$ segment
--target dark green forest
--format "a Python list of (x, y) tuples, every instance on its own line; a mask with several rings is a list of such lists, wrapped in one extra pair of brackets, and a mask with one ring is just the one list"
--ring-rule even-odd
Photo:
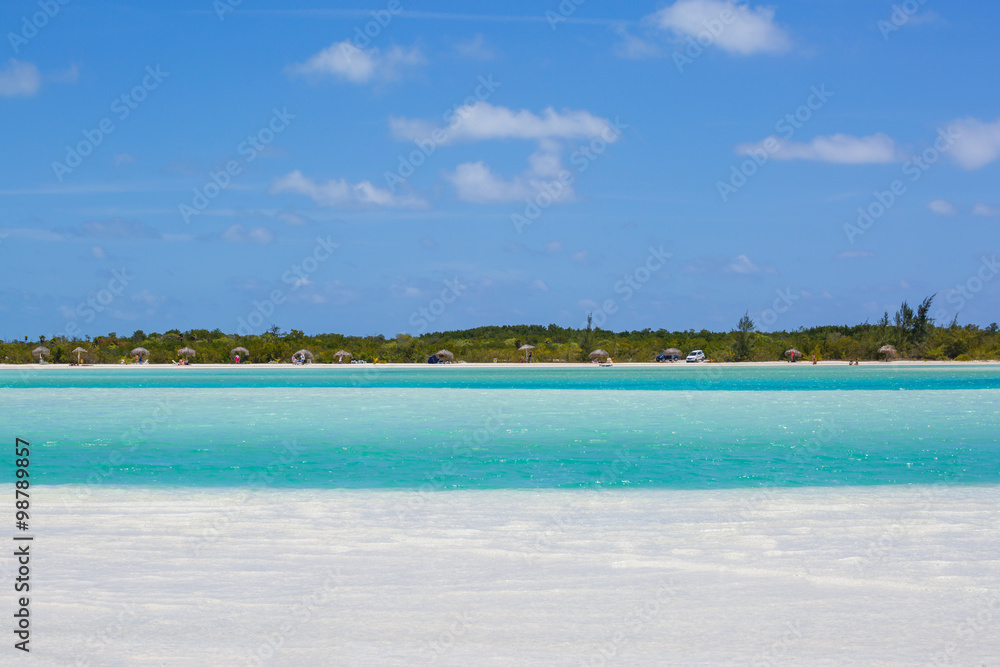
[[(590, 351), (603, 348), (617, 362), (650, 362), (666, 348), (677, 348), (684, 354), (696, 349), (704, 350), (710, 361), (774, 361), (786, 359), (786, 350), (797, 349), (807, 359), (814, 353), (819, 360), (886, 360), (885, 346), (891, 346), (897, 351), (888, 358), (923, 360), (1000, 360), (1000, 336), (996, 322), (983, 329), (976, 325), (939, 324), (927, 317), (933, 297), (927, 298), (914, 310), (905, 301), (894, 315), (887, 313), (876, 323), (805, 328), (792, 331), (762, 333), (747, 314), (729, 331), (669, 331), (665, 329), (614, 332), (597, 328), (576, 329), (557, 326), (525, 325), (485, 326), (466, 330), (428, 333), (418, 336), (347, 336), (333, 333), (310, 336), (293, 329), (285, 333), (276, 328), (260, 335), (242, 336), (216, 330), (167, 331), (163, 333), (133, 332), (130, 336), (113, 333), (83, 340), (56, 339), (0, 343), (0, 361), (7, 364), (37, 363), (40, 356), (32, 351), (42, 346), (50, 351), (40, 358), (49, 363), (72, 363), (81, 355), (83, 363), (115, 363), (132, 361), (131, 351), (138, 346), (147, 349), (149, 363), (170, 363), (179, 358), (178, 351), (187, 346), (195, 351), (190, 363), (232, 363), (231, 349), (242, 346), (250, 353), (241, 360), (255, 363), (290, 362), (294, 352), (304, 348), (314, 355), (314, 363), (337, 363), (336, 352), (346, 350), (356, 360), (413, 363), (425, 363), (430, 355), (444, 348), (453, 353), (456, 361), (477, 362), (516, 362), (522, 358), (521, 345), (532, 345), (533, 362), (587, 362)], [(73, 353), (79, 347), (86, 352)]]

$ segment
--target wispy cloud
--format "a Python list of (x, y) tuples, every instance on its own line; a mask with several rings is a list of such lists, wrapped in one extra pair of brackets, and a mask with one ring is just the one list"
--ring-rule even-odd
[(37, 94), (41, 86), (41, 75), (37, 67), (31, 63), (11, 59), (5, 68), (0, 69), (0, 96), (7, 97), (29, 97)]
[(717, 0), (679, 0), (673, 4), (658, 11), (647, 19), (658, 27), (670, 31), (679, 38), (697, 37), (704, 32), (712, 37), (712, 43), (728, 53), (743, 55), (763, 53), (779, 53), (789, 50), (791, 42), (786, 32), (774, 20), (774, 9), (767, 7), (752, 8), (747, 4)]
[(927, 206), (933, 213), (944, 216), (956, 216), (957, 210), (954, 204), (944, 199), (937, 199), (928, 203)]
[(156, 239), (161, 237), (160, 232), (140, 221), (116, 217), (102, 220), (91, 220), (74, 227), (67, 227), (54, 230), (67, 238), (103, 239), (107, 240), (138, 239)]
[(397, 46), (392, 47), (383, 53), (377, 48), (363, 50), (354, 45), (349, 39), (333, 44), (311, 57), (303, 63), (291, 65), (286, 69), (290, 74), (314, 78), (332, 77), (336, 79), (358, 84), (363, 84), (375, 80), (394, 80), (399, 78), (402, 71), (419, 66), (427, 62), (417, 47), (407, 49)]
[(274, 232), (265, 227), (257, 226), (247, 230), (240, 224), (233, 224), (222, 233), (221, 237), (224, 241), (238, 243), (251, 242), (263, 245), (268, 245), (274, 242), (275, 238)]
[(859, 137), (843, 134), (816, 137), (809, 142), (793, 142), (773, 136), (756, 143), (738, 145), (735, 150), (739, 154), (747, 155), (764, 151), (777, 160), (809, 160), (840, 164), (865, 164), (888, 163), (898, 161), (900, 157), (892, 139), (884, 134), (879, 133), (866, 137)]
[(443, 140), (436, 143), (451, 143), (461, 141), (476, 141), (498, 139), (587, 139), (607, 134), (610, 124), (608, 120), (595, 116), (588, 112), (566, 110), (559, 112), (550, 107), (542, 111), (540, 115), (527, 110), (516, 111), (506, 107), (492, 105), (486, 101), (457, 108), (448, 126), (440, 128), (425, 120), (390, 117), (389, 123), (392, 134), (397, 140), (416, 140), (428, 138), (436, 129), (444, 133)]
[(741, 274), (751, 274), (760, 272), (761, 269), (745, 254), (740, 254), (731, 261), (727, 267), (729, 271)]
[(984, 203), (980, 202), (975, 204), (972, 210), (972, 215), (990, 217), (1000, 215), (1000, 207), (992, 207)]
[(489, 61), (496, 59), (496, 55), (491, 47), (487, 44), (485, 39), (482, 34), (477, 34), (473, 37), (466, 40), (457, 42), (454, 47), (457, 52), (465, 58), (476, 60)]
[(367, 180), (352, 184), (343, 179), (331, 179), (325, 182), (317, 182), (307, 177), (298, 169), (284, 176), (275, 180), (270, 189), (271, 194), (290, 192), (308, 196), (321, 206), (336, 207), (367, 206), (393, 208), (427, 208), (427, 202), (415, 196), (396, 195), (390, 190), (377, 187)]
[(954, 121), (951, 127), (957, 136), (949, 153), (953, 161), (960, 167), (967, 170), (977, 170), (996, 160), (1000, 155), (1000, 119), (993, 122), (984, 122), (974, 118), (967, 118)]

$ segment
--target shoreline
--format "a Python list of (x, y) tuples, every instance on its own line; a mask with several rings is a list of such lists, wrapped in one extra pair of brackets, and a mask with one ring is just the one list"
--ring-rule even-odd
[[(315, 363), (299, 365), (288, 362), (275, 363), (243, 363), (239, 364), (195, 363), (185, 366), (170, 364), (89, 364), (81, 365), (46, 363), (16, 364), (0, 364), (0, 369), (23, 369), (27, 368), (44, 369), (92, 368), (96, 369), (191, 368), (217, 369), (234, 368), (262, 369), (267, 368), (353, 368), (542, 368), (570, 368), (587, 369), (600, 367), (595, 363), (573, 362), (534, 362), (530, 364), (513, 362), (459, 362), (443, 364), (411, 363), (396, 362), (355, 364), (351, 363)], [(811, 361), (790, 362), (782, 361), (754, 362), (717, 362), (687, 363), (683, 362), (616, 362), (611, 368), (697, 368), (702, 366), (755, 368), (764, 367), (790, 367), (813, 366)], [(899, 360), (891, 362), (873, 361), (859, 361), (858, 366), (879, 367), (949, 366), (954, 367), (985, 366), (1000, 366), (1000, 360), (947, 361), (935, 360)], [(817, 361), (816, 366), (829, 367), (841, 367), (849, 365), (847, 361), (841, 360)]]

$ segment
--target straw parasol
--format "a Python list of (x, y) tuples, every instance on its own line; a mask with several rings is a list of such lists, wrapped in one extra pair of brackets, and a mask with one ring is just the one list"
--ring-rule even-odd
[(443, 358), (453, 362), (454, 359), (454, 354), (446, 349), (442, 349), (435, 353), (439, 359)]
[(296, 352), (291, 356), (293, 360), (299, 359), (303, 361), (307, 360), (312, 361), (314, 357), (313, 353), (305, 349), (303, 349)]
[(527, 353), (534, 349), (536, 349), (535, 346), (529, 344), (525, 344), (518, 348), (518, 351)]
[(338, 363), (342, 363), (343, 358), (345, 357), (349, 359), (353, 359), (353, 355), (345, 350), (340, 350), (333, 355), (338, 359)]
[(81, 347), (78, 347), (71, 351), (78, 356), (78, 363), (82, 363), (81, 355), (85, 354), (89, 351)]
[(138, 347), (133, 349), (130, 353), (131, 356), (135, 356), (137, 355), (141, 357), (149, 356), (149, 352), (146, 348), (142, 347)]
[(178, 355), (187, 357), (191, 357), (196, 355), (196, 351), (189, 347), (184, 347), (177, 351)]
[(236, 354), (241, 354), (248, 355), (250, 351), (243, 347), (236, 347), (231, 350), (231, 354), (235, 355)]
[(898, 356), (898, 352), (894, 346), (890, 345), (884, 345), (878, 349), (878, 353), (887, 355), (885, 361), (888, 361), (890, 357), (894, 357)]
[(682, 354), (681, 350), (674, 348), (669, 348), (663, 351), (663, 353), (665, 356), (673, 358), (679, 358)]
[(800, 358), (803, 357), (803, 353), (793, 348), (785, 351), (785, 355), (793, 359), (793, 361), (796, 357)]
[(42, 356), (46, 356), (50, 354), (50, 350), (43, 346), (39, 346), (32, 350), (32, 355), (37, 356), (40, 362)]
[(606, 358), (610, 356), (609, 353), (602, 349), (598, 349), (593, 351), (589, 355), (589, 359), (595, 359), (601, 357)]

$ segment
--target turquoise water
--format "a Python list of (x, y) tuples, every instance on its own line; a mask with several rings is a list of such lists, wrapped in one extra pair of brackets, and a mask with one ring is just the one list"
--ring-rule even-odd
[(768, 486), (829, 486), (925, 483), (1000, 484), (1000, 367), (786, 367), (522, 368), (272, 368), (0, 369), (0, 400), (4, 438), (22, 437), (32, 443), (31, 475), (36, 484), (90, 484), (204, 487), (247, 485), (314, 488), (437, 489), (630, 487), (699, 489)]

